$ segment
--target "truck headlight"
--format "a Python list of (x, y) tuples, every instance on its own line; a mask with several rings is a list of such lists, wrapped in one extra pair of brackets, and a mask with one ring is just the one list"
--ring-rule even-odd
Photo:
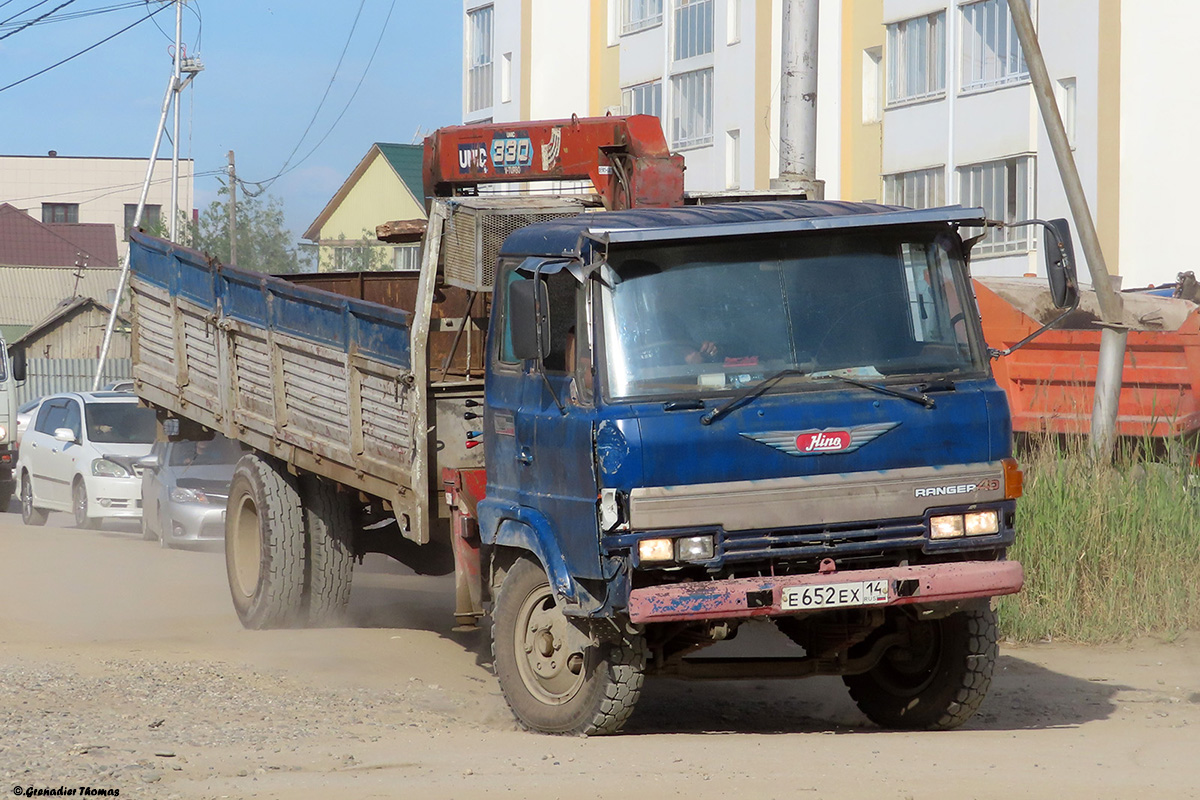
[(170, 496), (171, 502), (186, 503), (196, 503), (207, 504), (209, 500), (203, 491), (177, 487), (171, 490)]
[(0, 441), (6, 438), (8, 432), (5, 426), (0, 425)]
[(92, 461), (91, 471), (94, 476), (122, 478), (130, 477), (129, 472), (120, 464), (104, 458), (99, 458)]
[(964, 519), (962, 515), (947, 515), (947, 516), (930, 517), (930, 535), (932, 539), (945, 539), (961, 537), (964, 535)]
[(982, 511), (969, 513), (964, 515), (965, 527), (965, 532), (967, 536), (994, 534), (999, 532), (998, 512), (993, 510)]
[(707, 561), (712, 559), (714, 555), (714, 542), (712, 534), (679, 538), (676, 542), (676, 556), (678, 561)]
[(674, 544), (672, 539), (668, 538), (656, 538), (639, 540), (638, 547), (639, 557), (642, 562), (671, 562), (674, 558)]

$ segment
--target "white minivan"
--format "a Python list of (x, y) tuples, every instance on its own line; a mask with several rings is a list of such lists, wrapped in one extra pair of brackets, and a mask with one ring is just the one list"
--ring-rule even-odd
[(135, 462), (150, 452), (157, 431), (154, 411), (139, 406), (137, 396), (121, 392), (59, 393), (42, 399), (33, 424), (24, 432), (19, 450), (17, 471), (23, 520), (30, 525), (44, 525), (48, 510), (72, 512), (79, 527), (96, 528), (103, 518), (141, 519), (141, 469)]

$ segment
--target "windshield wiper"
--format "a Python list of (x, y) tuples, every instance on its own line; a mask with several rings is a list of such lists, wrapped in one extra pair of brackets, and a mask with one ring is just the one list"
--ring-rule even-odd
[(724, 404), (713, 409), (701, 417), (701, 423), (707, 425), (724, 416), (736, 405), (743, 401), (752, 399), (762, 394), (773, 385), (785, 377), (792, 376), (800, 377), (808, 374), (801, 370), (789, 368), (777, 371), (753, 386), (746, 388), (732, 397)]
[(842, 375), (828, 374), (819, 377), (829, 378), (884, 394), (908, 400), (922, 405), (931, 409), (936, 406), (935, 401), (923, 392), (909, 391), (864, 381)]

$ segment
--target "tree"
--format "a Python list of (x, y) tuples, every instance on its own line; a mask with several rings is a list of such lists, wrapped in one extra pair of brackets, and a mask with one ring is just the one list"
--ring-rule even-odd
[[(253, 271), (276, 274), (300, 272), (308, 259), (302, 256), (293, 239), (292, 233), (285, 227), (282, 201), (270, 195), (249, 197), (241, 195), (237, 205), (237, 266)], [(181, 237), (182, 242), (225, 263), (230, 261), (228, 202), (228, 187), (222, 187), (218, 193), (227, 199), (214, 201), (201, 211), (198, 220), (183, 225)]]

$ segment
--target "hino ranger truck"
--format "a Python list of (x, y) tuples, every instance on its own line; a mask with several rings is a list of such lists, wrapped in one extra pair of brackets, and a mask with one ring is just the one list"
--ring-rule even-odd
[[(616, 733), (631, 715), (647, 674), (702, 678), (840, 676), (866, 717), (887, 728), (947, 729), (967, 721), (984, 699), (998, 651), (993, 598), (1021, 590), (1023, 567), (1005, 556), (1017, 533), (1022, 474), (1012, 456), (1010, 410), (992, 374), (968, 271), (970, 237), (989, 224), (980, 208), (907, 209), (873, 204), (784, 200), (684, 204), (681, 157), (669, 153), (656, 118), (630, 116), (441, 129), (426, 140), (425, 175), (429, 205), (421, 272), (264, 277), (141, 233), (132, 236), (133, 371), (137, 392), (175, 435), (199, 438), (218, 432), (243, 443), (226, 510), (226, 558), (233, 605), (247, 628), (331, 623), (348, 602), (354, 560), (368, 552), (387, 553), (423, 573), (455, 574), (457, 622), (488, 620), (495, 675), (516, 718), (531, 731), (573, 734)], [(791, 658), (705, 658), (696, 653), (767, 617), (797, 646)], [(1052, 223), (1044, 240), (1057, 303), (1069, 305), (1076, 295), (1068, 241)], [(481, 192), (485, 183), (591, 180), (594, 195)]]

